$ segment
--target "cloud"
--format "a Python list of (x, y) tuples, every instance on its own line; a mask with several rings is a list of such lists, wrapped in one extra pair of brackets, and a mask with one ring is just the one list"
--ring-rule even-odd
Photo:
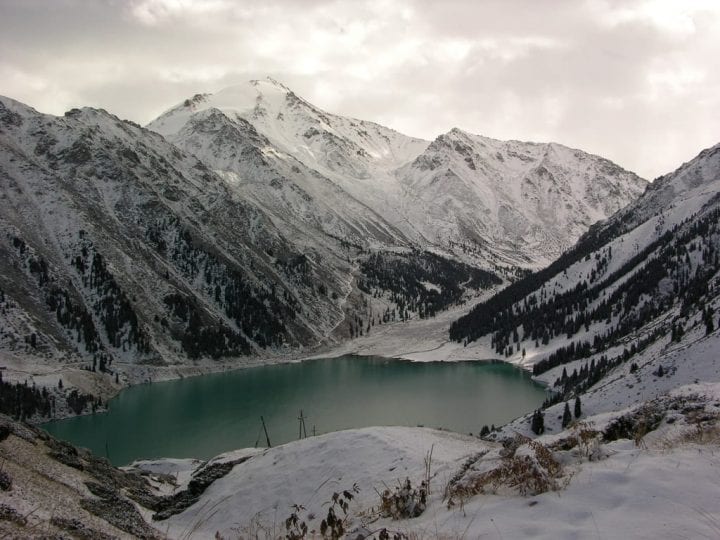
[(54, 114), (79, 105), (98, 106), (143, 124), (187, 96), (270, 75), (320, 107), (336, 113), (373, 120), (413, 135), (432, 138), (456, 126), (492, 137), (555, 141), (598, 153), (650, 178), (669, 171), (720, 139), (716, 120), (720, 115), (720, 76), (715, 68), (720, 42), (720, 5), (713, 1), (680, 2), (660, 0), (556, 0), (550, 4), (527, 0), (445, 0), (267, 0), (263, 1), (197, 0), (0, 0), (0, 92)]
[(220, 16), (232, 11), (235, 4), (228, 0), (133, 0), (130, 4), (130, 12), (140, 23), (150, 26), (154, 26), (171, 23), (176, 20), (183, 20), (192, 23), (216, 16)]

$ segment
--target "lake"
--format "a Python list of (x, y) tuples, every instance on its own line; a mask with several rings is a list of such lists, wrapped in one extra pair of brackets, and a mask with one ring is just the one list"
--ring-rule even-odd
[(305, 430), (308, 436), (344, 429), (380, 425), (423, 426), (477, 434), (484, 425), (500, 425), (538, 407), (546, 397), (544, 387), (534, 382), (527, 373), (506, 363), (480, 362), (439, 362), (419, 363), (375, 357), (345, 357), (272, 365), (131, 387), (109, 402), (109, 412), (50, 422), (41, 426), (56, 437), (90, 449), (99, 456), (108, 455), (114, 465), (125, 465), (136, 459), (163, 457), (192, 457), (206, 459), (229, 450), (266, 444), (260, 418), (264, 417), (272, 446), (299, 438), (299, 413), (303, 411)]

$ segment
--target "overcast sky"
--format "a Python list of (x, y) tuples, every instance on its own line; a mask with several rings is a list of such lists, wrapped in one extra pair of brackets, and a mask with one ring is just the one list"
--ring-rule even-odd
[(43, 112), (58, 114), (76, 106), (102, 107), (119, 116), (144, 124), (185, 97), (268, 76), (278, 79), (306, 99), (329, 112), (372, 120), (411, 135), (432, 139), (454, 127), (495, 138), (558, 142), (602, 155), (649, 179), (668, 172), (720, 140), (720, 0), (437, 0), (251, 0), (0, 0), (0, 93), (24, 102)]

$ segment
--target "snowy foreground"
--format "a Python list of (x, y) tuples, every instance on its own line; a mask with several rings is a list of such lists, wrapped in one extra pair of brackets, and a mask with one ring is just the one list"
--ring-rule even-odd
[[(167, 459), (135, 463), (135, 470), (123, 471), (110, 466), (106, 460), (53, 439), (40, 430), (0, 417), (0, 536), (12, 538), (158, 538), (188, 539), (285, 538), (305, 529), (308, 537), (317, 537), (332, 508), (346, 538), (720, 538), (719, 452), (720, 382), (685, 385), (646, 402), (619, 411), (585, 416), (564, 431), (555, 430), (533, 441), (518, 434), (501, 443), (424, 428), (377, 427), (333, 433), (290, 443), (276, 448), (236, 450), (209, 461)], [(419, 491), (425, 478), (429, 479), (429, 495), (423, 504)], [(408, 492), (396, 489), (409, 479), (413, 487)]]
[[(8, 490), (0, 489), (0, 533), (14, 538), (43, 537), (59, 534), (90, 538), (134, 537), (186, 539), (223, 538), (279, 538), (307, 527), (307, 537), (317, 536), (332, 507), (347, 538), (381, 537), (382, 530), (410, 538), (720, 538), (720, 441), (718, 425), (720, 414), (720, 329), (709, 335), (698, 329), (687, 333), (681, 345), (662, 340), (637, 356), (638, 370), (630, 375), (624, 363), (582, 398), (582, 416), (565, 431), (560, 425), (563, 403), (545, 410), (545, 435), (531, 441), (528, 416), (515, 420), (484, 440), (464, 435), (421, 428), (378, 427), (332, 433), (268, 449), (239, 449), (209, 461), (167, 459), (138, 463), (127, 473), (113, 468), (103, 459), (54, 440), (38, 430), (0, 418), (0, 460), (13, 485)], [(429, 469), (429, 493), (423, 513), (419, 491)], [(415, 502), (416, 518), (400, 514), (407, 502)], [(396, 490), (409, 479), (416, 496)], [(661, 364), (667, 373), (661, 377), (653, 375)], [(338, 505), (347, 501), (347, 515)], [(557, 375), (549, 371), (544, 377), (549, 380)], [(380, 494), (389, 492), (384, 506)]]
[[(706, 336), (703, 327), (695, 326), (676, 344), (665, 336), (633, 358), (639, 369), (631, 373), (629, 363), (622, 364), (582, 397), (582, 413), (578, 423), (561, 429), (562, 403), (545, 410), (546, 434), (530, 442), (529, 415), (515, 420), (484, 440), (459, 434), (420, 428), (378, 427), (332, 433), (269, 449), (240, 449), (206, 462), (168, 459), (134, 464), (152, 482), (149, 490), (137, 488), (137, 479), (116, 476), (121, 472), (68, 446), (21, 433), (0, 440), (0, 458), (14, 485), (10, 491), (0, 491), (0, 533), (20, 538), (76, 531), (77, 519), (91, 531), (89, 537), (195, 538), (280, 538), (306, 525), (309, 537), (316, 536), (331, 507), (337, 512), (347, 537), (380, 537), (382, 531), (414, 538), (720, 538), (719, 458), (720, 378), (720, 329)], [(405, 329), (407, 340), (393, 343), (395, 350), (384, 350), (381, 335), (354, 341), (351, 352), (410, 356), (419, 361), (433, 349), (483, 357), (482, 342), (466, 348), (444, 341), (445, 313), (434, 319), (383, 328), (383, 338)], [(421, 487), (430, 455), (430, 491), (426, 507), (419, 516), (393, 518), (390, 506), (383, 508), (381, 494), (388, 490), (391, 496), (408, 478), (416, 492)], [(347, 516), (332, 500), (335, 492), (344, 500), (348, 490)], [(157, 521), (157, 499), (173, 499), (173, 504), (162, 506), (165, 518)], [(548, 384), (559, 376), (560, 366), (541, 375)], [(105, 494), (97, 483), (114, 487)], [(297, 516), (288, 531), (285, 520)], [(655, 376), (661, 365), (666, 375)], [(440, 354), (447, 361), (455, 356)]]
[[(294, 514), (311, 531), (319, 531), (335, 492), (352, 491), (343, 528), (350, 538), (386, 530), (413, 538), (720, 538), (719, 443), (717, 422), (720, 417), (720, 381), (720, 372), (720, 329), (707, 336), (697, 327), (687, 334), (681, 345), (664, 338), (637, 356), (638, 371), (629, 373), (630, 365), (623, 364), (582, 397), (582, 416), (565, 430), (561, 426), (563, 402), (545, 410), (545, 434), (532, 442), (529, 415), (514, 421), (484, 439), (422, 428), (371, 428), (333, 433), (265, 450), (244, 450), (222, 456), (200, 467), (180, 460), (136, 464), (143, 469), (177, 475), (180, 492), (194, 475), (218, 461), (238, 461), (227, 474), (210, 485), (195, 504), (155, 525), (172, 538), (206, 538), (219, 533), (224, 538), (267, 538), (287, 535), (286, 520)], [(425, 511), (418, 517), (395, 519), (382, 509), (381, 495), (386, 489), (392, 494), (409, 478), (414, 490), (420, 490), (430, 453), (430, 493)], [(436, 340), (429, 322), (424, 341), (415, 333), (418, 350)], [(549, 383), (560, 374), (555, 368), (541, 377)], [(363, 341), (375, 353), (380, 340)], [(660, 378), (654, 374), (663, 365), (666, 374)]]
[[(251, 456), (211, 485), (196, 504), (158, 525), (172, 538), (209, 538), (218, 533), (224, 538), (276, 537), (287, 534), (286, 519), (296, 512), (299, 523), (305, 522), (309, 531), (319, 531), (335, 493), (357, 489), (346, 513), (336, 508), (349, 538), (385, 530), (415, 538), (717, 538), (720, 534), (720, 494), (718, 487), (720, 460), (717, 420), (720, 413), (720, 384), (684, 386), (642, 410), (643, 424), (657, 412), (663, 417), (657, 428), (633, 440), (624, 438), (602, 443), (600, 433), (619, 416), (632, 417), (639, 407), (589, 418), (564, 432), (536, 439), (551, 451), (550, 464), (528, 439), (518, 439), (516, 449), (466, 436), (422, 428), (369, 428), (328, 434), (261, 451), (241, 451), (220, 456), (208, 464)], [(380, 492), (394, 489), (409, 478), (415, 490), (425, 477), (428, 455), (430, 459), (430, 494), (425, 512), (411, 520), (382, 517)], [(185, 461), (137, 463), (150, 471), (176, 474), (182, 490), (193, 466)], [(506, 477), (491, 475), (511, 463), (526, 463), (532, 472), (524, 477), (521, 469)], [(544, 481), (546, 493), (533, 494)], [(583, 436), (587, 440), (569, 448)]]

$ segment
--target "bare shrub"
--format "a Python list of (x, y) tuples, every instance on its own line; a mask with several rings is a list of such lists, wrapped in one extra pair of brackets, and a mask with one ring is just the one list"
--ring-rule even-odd
[(422, 481), (418, 489), (414, 489), (409, 478), (404, 483), (396, 487), (394, 491), (386, 488), (381, 495), (381, 500), (379, 512), (382, 517), (389, 517), (393, 519), (406, 519), (416, 517), (422, 514), (426, 508), (427, 502), (427, 484), (425, 480)]
[(601, 441), (602, 433), (595, 429), (586, 422), (576, 422), (573, 426), (570, 436), (561, 439), (553, 443), (550, 447), (551, 450), (558, 451), (568, 451), (577, 448), (581, 455), (592, 461), (602, 458), (601, 445)]
[(484, 472), (469, 471), (463, 478), (448, 488), (448, 506), (452, 506), (471, 496), (483, 493), (496, 493), (503, 488), (521, 495), (535, 495), (560, 488), (558, 481), (563, 472), (561, 465), (554, 456), (551, 450), (537, 441), (518, 435), (501, 453), (502, 457), (497, 466)]

